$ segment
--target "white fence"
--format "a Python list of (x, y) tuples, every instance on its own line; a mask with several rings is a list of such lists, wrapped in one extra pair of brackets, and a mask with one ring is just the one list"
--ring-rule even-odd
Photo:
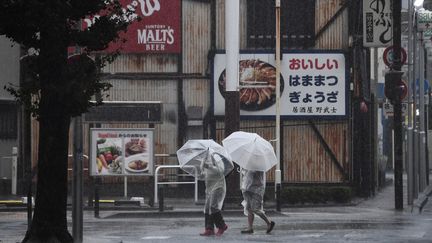
[(198, 180), (197, 178), (198, 174), (196, 167), (192, 166), (187, 166), (194, 169), (195, 175), (195, 176), (188, 174), (181, 174), (181, 176), (187, 176), (194, 177), (194, 181), (179, 182), (179, 181), (159, 182), (159, 174), (160, 170), (165, 169), (180, 168), (180, 165), (162, 165), (157, 167), (155, 170), (154, 183), (154, 203), (157, 204), (159, 200), (158, 195), (158, 186), (161, 185), (165, 185), (186, 184), (194, 184), (194, 200), (196, 204), (198, 201)]

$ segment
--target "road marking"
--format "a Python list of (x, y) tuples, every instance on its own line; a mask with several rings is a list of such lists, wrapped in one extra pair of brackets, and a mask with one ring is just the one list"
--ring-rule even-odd
[(169, 239), (172, 237), (170, 236), (148, 236), (140, 238), (143, 240), (147, 240), (162, 239)]
[(313, 234), (306, 234), (296, 235), (292, 235), (296, 238), (319, 238), (325, 234), (323, 233), (317, 233)]
[(344, 235), (344, 238), (355, 239), (360, 239), (365, 237), (364, 234), (357, 232), (351, 232), (349, 233)]
[(21, 201), (23, 200), (0, 200), (0, 204), (19, 204), (17, 203), (25, 204)]
[(120, 239), (123, 237), (121, 236), (104, 236), (104, 238), (113, 239)]

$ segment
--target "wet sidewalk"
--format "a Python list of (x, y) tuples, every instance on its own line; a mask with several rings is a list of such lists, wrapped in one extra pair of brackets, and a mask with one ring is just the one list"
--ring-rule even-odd
[[(127, 198), (118, 196), (116, 197), (105, 197), (100, 199), (99, 204), (99, 211), (130, 211), (135, 214), (161, 215), (177, 213), (181, 215), (186, 212), (192, 213), (198, 215), (202, 213), (204, 198), (199, 198), (198, 202), (191, 198), (164, 198), (157, 203), (150, 203), (149, 198), (131, 197)], [(360, 206), (390, 210), (394, 210), (394, 191), (393, 174), (388, 172), (386, 186), (380, 189), (373, 197), (367, 198), (352, 198), (351, 202), (342, 204), (332, 202), (321, 204), (282, 204), (281, 209), (298, 208), (308, 208), (337, 207)], [(418, 199), (414, 201), (414, 205), (407, 205), (406, 175), (404, 175), (404, 211), (422, 213), (423, 211), (427, 212), (432, 211), (432, 185), (427, 188), (423, 194), (420, 194)], [(25, 198), (17, 196), (0, 196), (0, 212), (17, 211), (21, 211), (25, 212), (27, 207)], [(225, 203), (224, 208), (225, 211), (243, 213), (243, 207), (239, 203)], [(274, 199), (270, 199), (263, 204), (267, 211), (276, 211), (276, 203)], [(95, 211), (95, 205), (87, 205), (89, 201), (85, 200), (84, 211)], [(68, 199), (68, 210), (71, 210), (71, 198)]]

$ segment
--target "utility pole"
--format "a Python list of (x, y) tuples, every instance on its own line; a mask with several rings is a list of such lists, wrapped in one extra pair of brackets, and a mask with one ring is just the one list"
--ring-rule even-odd
[(281, 164), (280, 157), (280, 68), (281, 64), (280, 55), (280, 6), (281, 0), (275, 0), (275, 7), (276, 29), (275, 27), (276, 35), (276, 49), (275, 53), (276, 61), (276, 125), (275, 123), (276, 129), (276, 151), (277, 161), (275, 175), (275, 187), (276, 209), (277, 211), (281, 211), (280, 199), (281, 189), (281, 177), (280, 162)]
[[(403, 166), (402, 155), (403, 157), (402, 148), (402, 114), (401, 99), (399, 99), (401, 90), (396, 88), (397, 89), (393, 89), (395, 99), (393, 99), (394, 113), (394, 132), (395, 136), (394, 140), (395, 152), (394, 173), (395, 195), (395, 209), (399, 210), (403, 209), (403, 181), (402, 174)], [(401, 0), (393, 0), (392, 10), (393, 20), (393, 46), (394, 50), (393, 54), (394, 60), (392, 69), (396, 71), (401, 71)], [(400, 82), (400, 80), (394, 80), (398, 78), (398, 75), (392, 75), (393, 80), (392, 81), (394, 84)]]
[(407, 140), (407, 154), (406, 158), (407, 178), (407, 204), (412, 206), (413, 202), (413, 186), (414, 182), (413, 175), (413, 122), (413, 110), (412, 106), (413, 102), (412, 94), (415, 89), (413, 91), (412, 86), (413, 80), (415, 80), (415, 76), (413, 72), (414, 63), (413, 58), (413, 50), (414, 46), (413, 41), (413, 33), (413, 13), (414, 9), (412, 0), (408, 0), (408, 75), (407, 73), (408, 81), (408, 94), (407, 92), (408, 100), (408, 109)]
[[(225, 28), (226, 62), (226, 81), (225, 104), (225, 137), (229, 136), (232, 133), (239, 130), (240, 122), (240, 100), (238, 87), (239, 85), (239, 17), (240, 5), (239, 0), (225, 0)], [(240, 182), (239, 173), (232, 173), (227, 179), (227, 201), (235, 201), (236, 197), (240, 197), (239, 186)]]

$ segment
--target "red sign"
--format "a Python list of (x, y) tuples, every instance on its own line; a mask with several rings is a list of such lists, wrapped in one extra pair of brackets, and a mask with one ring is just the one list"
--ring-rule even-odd
[[(386, 48), (383, 54), (383, 59), (385, 64), (389, 67), (392, 65), (393, 65), (394, 59), (394, 47), (392, 46), (390, 46)], [(404, 48), (400, 47), (401, 52), (401, 56), (400, 54), (401, 59), (401, 63), (403, 66), (406, 62), (407, 58), (407, 54)]]
[[(136, 21), (129, 26), (126, 33), (121, 33), (121, 37), (128, 39), (125, 43), (116, 43), (109, 46), (105, 51), (108, 52), (113, 51), (121, 47), (120, 52), (123, 53), (181, 53), (181, 35), (180, 31), (181, 21), (181, 0), (120, 0), (120, 2), (125, 9), (135, 9), (135, 13), (141, 17), (141, 21)], [(83, 19), (83, 28), (86, 28), (93, 23), (96, 17)]]

